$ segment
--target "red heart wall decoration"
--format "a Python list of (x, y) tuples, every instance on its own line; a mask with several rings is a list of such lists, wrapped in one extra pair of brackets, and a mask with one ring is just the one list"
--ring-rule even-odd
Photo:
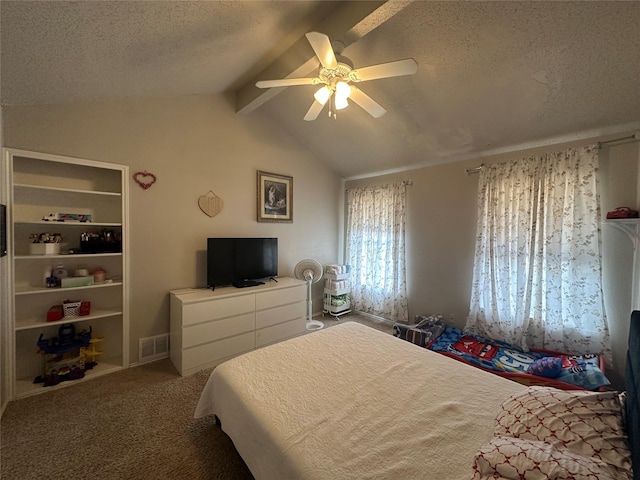
[(134, 180), (139, 186), (145, 190), (149, 188), (155, 183), (157, 179), (154, 174), (145, 171), (141, 172), (136, 172), (133, 176)]

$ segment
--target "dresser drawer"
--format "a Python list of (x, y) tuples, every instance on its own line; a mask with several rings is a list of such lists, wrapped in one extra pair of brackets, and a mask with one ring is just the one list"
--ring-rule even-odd
[(199, 367), (203, 368), (216, 365), (227, 358), (247, 352), (255, 348), (255, 332), (249, 332), (244, 334), (191, 348), (183, 351), (182, 367), (183, 371), (193, 371)]
[(306, 285), (300, 285), (294, 287), (273, 291), (260, 293), (256, 294), (256, 304), (255, 306), (256, 310), (261, 310), (296, 302), (306, 300)]
[(213, 302), (207, 301), (184, 305), (182, 317), (183, 319), (183, 326), (191, 325), (228, 317), (235, 316), (255, 311), (255, 295), (243, 295), (241, 296), (223, 299), (219, 299)]
[(303, 318), (297, 318), (297, 319), (255, 331), (255, 340), (256, 348), (280, 341), (304, 333), (306, 329), (306, 320)]
[(183, 348), (189, 348), (193, 346), (211, 342), (224, 338), (255, 330), (255, 316), (253, 312), (242, 315), (184, 327), (182, 331), (182, 344)]
[(190, 375), (205, 368), (213, 367), (231, 358), (255, 349), (257, 342), (259, 346), (271, 344), (306, 332), (306, 300), (307, 284), (295, 279), (283, 277), (274, 282), (245, 289), (222, 287), (214, 289), (183, 289), (172, 291), (170, 298), (170, 357), (181, 376)]
[(299, 302), (265, 310), (259, 311), (256, 312), (256, 329), (258, 329), (270, 326), (287, 321), (305, 316), (306, 306), (306, 302)]

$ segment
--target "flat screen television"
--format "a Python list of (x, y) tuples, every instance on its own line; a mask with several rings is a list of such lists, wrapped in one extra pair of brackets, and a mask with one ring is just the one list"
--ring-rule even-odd
[(277, 238), (207, 238), (207, 286), (212, 288), (231, 285), (238, 287), (252, 286), (260, 284), (259, 280), (277, 276), (278, 270), (278, 247)]

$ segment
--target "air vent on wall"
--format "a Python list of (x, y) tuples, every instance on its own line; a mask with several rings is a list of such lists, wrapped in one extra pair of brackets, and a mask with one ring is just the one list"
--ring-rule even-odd
[(141, 338), (139, 341), (139, 363), (144, 363), (169, 357), (169, 334), (162, 334), (156, 336)]

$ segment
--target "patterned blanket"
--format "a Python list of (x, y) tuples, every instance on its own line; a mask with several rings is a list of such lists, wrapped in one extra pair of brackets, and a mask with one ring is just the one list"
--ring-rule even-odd
[(588, 355), (576, 356), (553, 352), (531, 350), (527, 352), (513, 345), (466, 333), (454, 327), (448, 327), (427, 347), (432, 350), (452, 356), (477, 366), (494, 371), (524, 375), (534, 375), (578, 386), (589, 390), (593, 390), (611, 384), (600, 368), (600, 359), (598, 355)]
[(610, 384), (600, 367), (600, 359), (598, 355), (574, 356), (555, 352), (541, 351), (525, 351), (514, 345), (466, 333), (454, 327), (447, 327), (442, 315), (416, 316), (416, 324), (410, 325), (395, 323), (393, 335), (404, 340), (485, 369), (492, 371), (525, 384), (541, 384), (563, 388), (573, 386), (584, 389), (593, 390)]

